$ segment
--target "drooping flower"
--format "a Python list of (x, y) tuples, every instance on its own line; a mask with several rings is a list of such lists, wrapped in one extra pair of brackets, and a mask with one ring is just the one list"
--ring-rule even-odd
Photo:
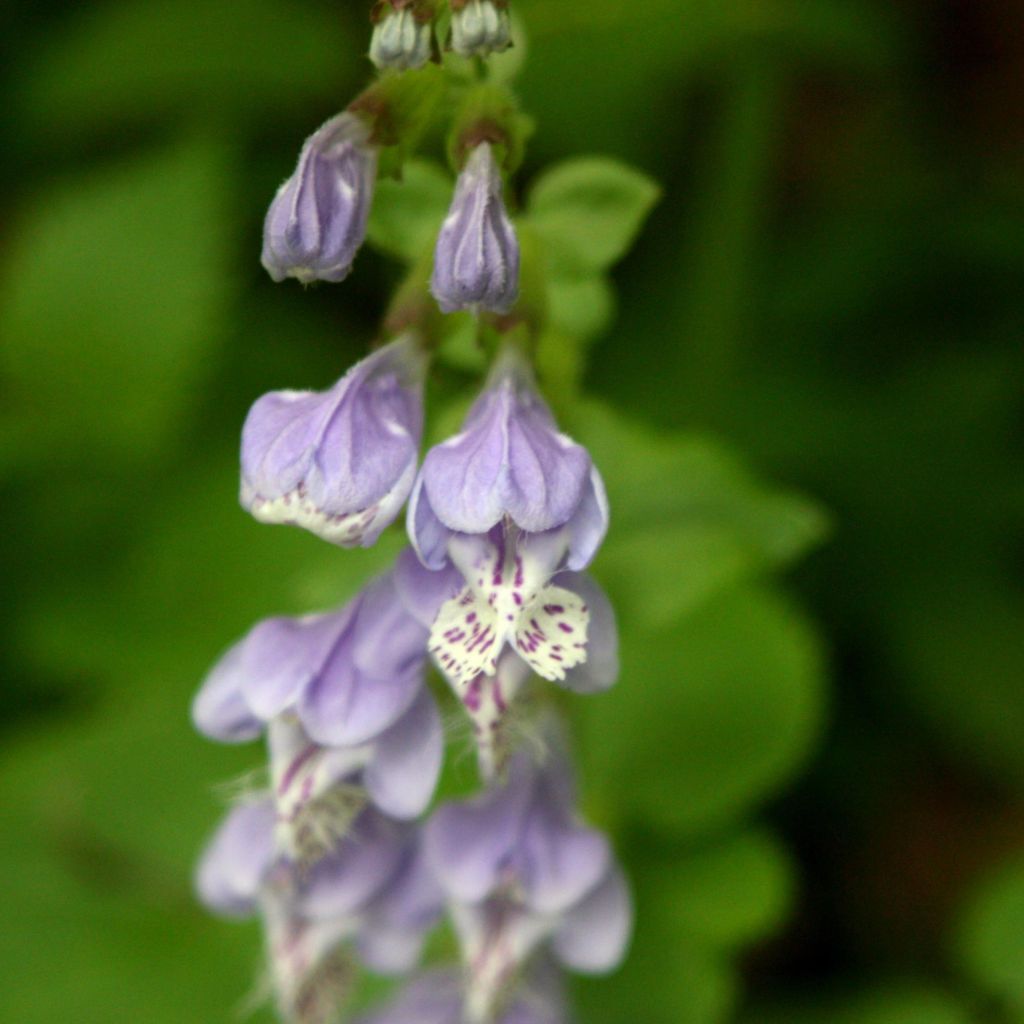
[(305, 141), (295, 171), (275, 195), (265, 219), (262, 264), (276, 282), (293, 276), (305, 284), (314, 280), (338, 282), (347, 277), (356, 254), (365, 237), (374, 188), (378, 160), (367, 125), (355, 115), (346, 111), (331, 118)]
[(369, 55), (373, 63), (380, 69), (408, 70), (423, 66), (431, 56), (432, 12), (429, 6), (409, 0), (383, 0), (375, 14), (376, 21), (371, 39)]
[(462, 432), (428, 452), (414, 487), (408, 511), (408, 532), (424, 564), (435, 570), (454, 563), (467, 583), (463, 590), (443, 606), (431, 629), (431, 650), (450, 680), (462, 690), (479, 674), (493, 675), (506, 642), (540, 675), (559, 682), (586, 659), (591, 610), (582, 594), (551, 580), (559, 571), (583, 569), (592, 558), (607, 531), (608, 511), (603, 483), (586, 450), (559, 432), (521, 357), (510, 348), (498, 361), (489, 384), (468, 415)]
[(367, 808), (357, 819), (351, 834), (311, 870), (301, 872), (275, 844), (275, 813), (272, 801), (268, 799), (236, 805), (221, 825), (200, 861), (196, 883), (201, 900), (212, 910), (235, 918), (262, 914), (272, 984), (282, 1017), (297, 1024), (319, 1024), (333, 1019), (350, 988), (355, 953), (363, 964), (380, 973), (401, 973), (411, 969), (419, 959), (424, 937), (439, 917), (443, 904), (439, 887), (425, 867), (420, 833)]
[[(295, 860), (310, 864), (329, 853), (367, 801), (394, 818), (414, 818), (426, 808), (433, 794), (442, 759), (443, 737), (437, 708), (424, 682), (427, 630), (404, 606), (392, 572), (373, 582), (341, 611), (298, 618), (281, 617), (262, 621), (226, 653), (210, 673), (193, 703), (193, 719), (202, 733), (225, 742), (241, 742), (267, 732), (279, 843)], [(405, 573), (406, 585), (414, 592), (417, 578), (436, 588), (436, 576), (415, 563)]]
[(451, 48), (458, 54), (468, 57), (485, 57), (494, 52), (502, 52), (512, 45), (511, 26), (507, 0), (452, 0)]
[(533, 953), (544, 943), (564, 965), (579, 971), (602, 972), (616, 967), (624, 954), (631, 928), (632, 911), (628, 890), (603, 835), (577, 822), (572, 787), (565, 762), (558, 754), (542, 765), (535, 764), (522, 752), (512, 761), (508, 781), (469, 801), (441, 806), (427, 825), (426, 848), (430, 862), (445, 893), (460, 942), (467, 974), (466, 994), (469, 1019), (485, 1021)]
[(484, 141), (472, 150), (458, 178), (453, 199), (436, 244), (431, 289), (443, 312), (449, 313), (461, 310), (484, 310), (500, 314), (508, 313), (518, 298), (520, 257), (519, 242), (502, 198), (503, 181), (490, 144)]
[(334, 386), (325, 391), (276, 391), (263, 396), (251, 408), (242, 431), (240, 502), (260, 522), (296, 524), (341, 547), (370, 546), (396, 517), (407, 499), (415, 477), (423, 419), (422, 391), (425, 360), (414, 338), (406, 335), (375, 352), (351, 368)]

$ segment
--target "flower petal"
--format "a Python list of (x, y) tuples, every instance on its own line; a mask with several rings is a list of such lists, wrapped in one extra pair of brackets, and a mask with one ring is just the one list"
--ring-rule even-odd
[(352, 829), (333, 854), (320, 861), (308, 873), (299, 904), (301, 912), (311, 920), (324, 920), (352, 915), (362, 911), (381, 891), (400, 865), (406, 841), (403, 829), (369, 807), (359, 816)]
[(414, 483), (422, 423), (422, 378), (425, 361), (412, 337), (403, 337), (363, 359), (326, 392), (280, 391), (265, 395), (252, 406), (243, 429), (241, 502), (260, 522), (297, 524), (342, 547), (369, 546), (399, 513)]
[(590, 618), (586, 636), (586, 661), (567, 670), (564, 678), (556, 681), (566, 689), (579, 693), (595, 693), (608, 689), (616, 682), (619, 673), (618, 636), (614, 612), (606, 594), (590, 576), (576, 573), (564, 573), (557, 576), (557, 581), (584, 601), (588, 609)]
[(440, 717), (433, 697), (425, 686), (407, 712), (376, 740), (371, 760), (365, 770), (363, 778), (368, 795), (375, 805), (387, 814), (400, 819), (414, 818), (423, 812), (429, 804), (435, 790), (443, 756), (443, 736)]
[(246, 917), (255, 912), (261, 887), (274, 859), (274, 808), (269, 800), (238, 804), (228, 814), (201, 857), (196, 876), (196, 886), (199, 897), (207, 907), (227, 916)]
[(489, 386), (471, 409), (461, 433), (428, 451), (420, 476), (434, 516), (449, 530), (469, 534), (485, 534), (506, 515), (520, 528), (533, 534), (564, 526), (577, 513), (590, 478), (591, 462), (586, 450), (559, 433), (521, 358), (510, 350), (500, 358)]
[(562, 587), (548, 586), (543, 588), (522, 612), (516, 624), (515, 645), (517, 651), (536, 673), (547, 679), (558, 681), (565, 679), (567, 671), (587, 660), (587, 641), (590, 618), (589, 608), (583, 598)]
[(533, 767), (523, 758), (519, 758), (511, 766), (508, 781), (469, 801), (444, 805), (436, 811), (426, 827), (426, 849), (432, 868), (449, 897), (459, 902), (474, 903), (483, 899), (496, 888), (516, 846), (533, 789)]
[(192, 720), (198, 731), (211, 738), (223, 742), (244, 742), (258, 737), (263, 732), (264, 722), (251, 713), (242, 689), (244, 674), (239, 670), (243, 655), (240, 645), (236, 645), (224, 656), (202, 685), (192, 704)]
[(553, 950), (560, 960), (572, 970), (590, 973), (602, 973), (612, 970), (620, 964), (625, 955), (632, 929), (633, 911), (629, 890), (622, 872), (616, 867), (612, 867), (603, 879), (584, 900), (568, 913), (553, 938)]

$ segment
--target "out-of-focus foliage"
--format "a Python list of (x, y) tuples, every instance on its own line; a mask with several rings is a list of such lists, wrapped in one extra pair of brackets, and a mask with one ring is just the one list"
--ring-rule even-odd
[[(512, 0), (529, 42), (504, 58), (537, 122), (514, 204), (551, 321), (537, 357), (565, 428), (592, 448), (612, 496), (613, 530), (594, 568), (617, 602), (624, 674), (613, 691), (572, 705), (589, 816), (612, 831), (635, 888), (639, 923), (632, 958), (617, 976), (576, 985), (581, 1022), (667, 1024), (1020, 1024), (1024, 1019), (1024, 933), (1019, 856), (1024, 835), (1024, 623), (1021, 586), (1024, 220), (1018, 111), (1024, 99), (1021, 4), (894, 4), (864, 0)], [(255, 750), (213, 747), (192, 734), (187, 704), (207, 665), (257, 617), (338, 603), (397, 551), (399, 530), (369, 553), (337, 552), (300, 532), (256, 526), (236, 508), (238, 427), (250, 402), (269, 387), (327, 385), (366, 348), (401, 265), (368, 251), (342, 287), (273, 287), (258, 266), (260, 219), (307, 133), (348, 101), (368, 73), (364, 5), (321, 0), (35, 2), (0, 10), (5, 125), (0, 255), (0, 472), (4, 541), (1, 867), (9, 895), (0, 947), (3, 1015), (22, 1024), (224, 1021), (256, 982), (255, 931), (213, 921), (195, 907), (189, 884), (194, 857), (225, 799), (209, 780), (240, 778), (260, 760)], [(439, 140), (429, 138), (423, 158), (381, 185), (370, 241), (410, 265), (428, 253), (451, 187)], [(434, 437), (457, 425), (484, 357), (464, 319), (453, 318), (431, 389)], [(663, 189), (633, 256), (613, 267), (656, 197), (652, 179)], [(566, 217), (565, 195), (582, 196), (578, 221)]]

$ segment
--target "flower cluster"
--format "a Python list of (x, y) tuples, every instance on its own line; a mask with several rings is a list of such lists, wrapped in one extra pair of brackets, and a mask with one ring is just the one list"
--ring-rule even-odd
[[(261, 621), (221, 657), (194, 698), (193, 721), (202, 734), (227, 744), (266, 739), (268, 781), (233, 806), (200, 862), (196, 887), (207, 906), (227, 916), (259, 915), (264, 923), (268, 977), (283, 1019), (301, 1024), (336, 1021), (360, 969), (402, 975), (418, 968), (426, 934), (446, 915), (461, 949), (461, 968), (422, 972), (364, 1024), (557, 1024), (565, 1019), (560, 972), (608, 972), (623, 957), (631, 929), (630, 895), (605, 837), (580, 821), (564, 733), (545, 699), (543, 680), (578, 694), (606, 690), (618, 676), (617, 639), (612, 605), (586, 570), (609, 528), (604, 483), (585, 448), (561, 433), (538, 388), (527, 349), (510, 330), (459, 433), (420, 455), (430, 342), (415, 323), (372, 352), (325, 391), (275, 391), (255, 401), (242, 429), (240, 503), (260, 522), (297, 525), (340, 547), (371, 546), (405, 509), (408, 544), (391, 567), (340, 609)], [(297, 169), (275, 196), (266, 219), (263, 263), (274, 279), (339, 281), (346, 276), (366, 232), (380, 147), (373, 124), (351, 109), (326, 122), (303, 146)], [(429, 289), (442, 313), (510, 314), (519, 296), (519, 247), (503, 198), (504, 181), (493, 136), (470, 144), (436, 246)], [(373, 60), (392, 69), (415, 68), (429, 58), (436, 5), (418, 0), (381, 0), (374, 12)], [(430, 811), (445, 755), (442, 717), (429, 674), (434, 666), (471, 725), (483, 789)], [(501, 1), (451, 0), (451, 48), (483, 56), (508, 45), (508, 11)]]

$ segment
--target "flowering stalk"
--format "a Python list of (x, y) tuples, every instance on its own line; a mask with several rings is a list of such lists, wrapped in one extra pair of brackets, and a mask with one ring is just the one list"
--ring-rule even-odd
[[(513, 44), (507, 0), (376, 0), (369, 56), (383, 73), (358, 99), (308, 137), (294, 172), (274, 196), (265, 223), (263, 263), (274, 280), (341, 282), (371, 226), (377, 174), (399, 170), (439, 112), (449, 120), (448, 153), (457, 178), (430, 252), (420, 253), (385, 318), (385, 341), (326, 390), (278, 390), (256, 400), (242, 430), (240, 504), (260, 522), (297, 525), (340, 547), (372, 546), (407, 504), (408, 546), (393, 565), (341, 609), (258, 623), (216, 663), (193, 702), (193, 720), (203, 734), (230, 744), (265, 738), (269, 758), (268, 789), (248, 795), (231, 810), (200, 863), (196, 884), (203, 902), (224, 915), (263, 917), (271, 988), (284, 1021), (325, 1024), (338, 1018), (361, 967), (390, 975), (417, 967), (426, 934), (446, 909), (461, 951), (461, 969), (423, 972), (365, 1024), (557, 1024), (565, 1019), (560, 971), (604, 972), (624, 956), (633, 920), (628, 888), (605, 836), (581, 822), (573, 790), (569, 751), (546, 682), (580, 695), (605, 690), (617, 680), (618, 644), (612, 604), (585, 570), (600, 548), (610, 521), (604, 484), (586, 449), (560, 431), (540, 389), (532, 356), (547, 325), (543, 300), (520, 310), (522, 259), (511, 185), (530, 128), (507, 87), (486, 79), (486, 61)], [(443, 352), (456, 312), (476, 318), (476, 337), (497, 354), (460, 431), (419, 457), (424, 418), (423, 387), (430, 360)], [(440, 715), (427, 672), (431, 662), (471, 723), (482, 788), (478, 795), (444, 804), (424, 822), (441, 770), (444, 745)]]

